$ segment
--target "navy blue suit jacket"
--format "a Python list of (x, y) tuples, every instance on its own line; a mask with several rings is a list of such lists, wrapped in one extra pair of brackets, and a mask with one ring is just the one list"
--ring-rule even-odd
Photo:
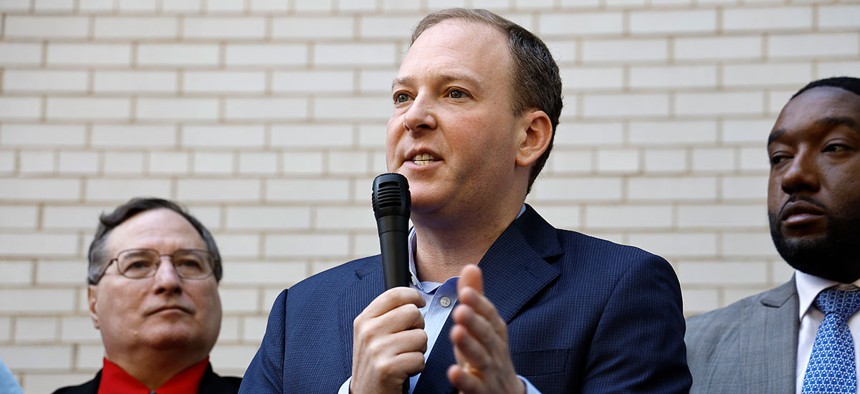
[[(526, 211), (505, 230), (480, 261), (486, 294), (508, 326), (510, 351), (517, 372), (545, 393), (602, 392), (622, 393), (647, 392), (674, 393), (688, 392), (691, 382), (683, 341), (685, 328), (679, 284), (674, 271), (664, 259), (636, 248), (616, 244), (574, 232), (555, 229), (528, 206)], [(263, 342), (245, 374), (240, 393), (334, 393), (351, 374), (353, 335), (353, 320), (384, 288), (380, 256), (374, 256), (353, 261), (308, 278), (280, 294), (272, 308)], [(446, 377), (446, 369), (455, 362), (448, 334), (453, 322), (449, 319), (443, 328), (415, 388), (415, 393), (447, 393), (453, 390)]]

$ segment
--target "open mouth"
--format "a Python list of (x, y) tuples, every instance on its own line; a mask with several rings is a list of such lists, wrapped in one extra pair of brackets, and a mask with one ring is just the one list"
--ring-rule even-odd
[(430, 164), (438, 160), (435, 157), (428, 153), (421, 153), (423, 154), (418, 154), (413, 157), (411, 161), (418, 166), (422, 166)]

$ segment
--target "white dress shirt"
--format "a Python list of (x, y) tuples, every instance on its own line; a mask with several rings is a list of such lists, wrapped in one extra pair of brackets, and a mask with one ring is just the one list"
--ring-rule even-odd
[[(815, 298), (823, 290), (841, 283), (810, 275), (799, 271), (795, 271), (795, 281), (799, 298), (799, 316), (800, 326), (798, 336), (796, 378), (796, 393), (801, 394), (802, 385), (816, 335), (824, 315), (818, 308), (813, 305)], [(860, 358), (860, 346), (858, 346), (858, 338), (860, 338), (860, 313), (857, 313), (848, 320), (849, 329), (854, 340), (855, 364)], [(854, 285), (860, 287), (860, 279)]]

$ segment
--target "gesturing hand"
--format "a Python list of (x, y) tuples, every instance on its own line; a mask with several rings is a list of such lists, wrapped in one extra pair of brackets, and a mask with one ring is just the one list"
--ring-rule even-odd
[(507, 331), (506, 325), (499, 315), (494, 305), (484, 296), (481, 270), (475, 265), (468, 265), (461, 271), (458, 281), (458, 292), (459, 304), (453, 312), (454, 325), (450, 333), (457, 364), (448, 368), (447, 375), (452, 385), (463, 393), (525, 393), (525, 385), (517, 376), (509, 353)]
[(423, 306), (425, 302), (417, 290), (404, 287), (398, 287), (386, 291), (370, 303), (354, 320), (354, 332), (352, 377), (350, 388), (351, 393), (402, 393), (403, 384), (410, 376), (424, 370), (424, 354), (427, 344), (427, 336), (424, 330), (424, 320), (418, 308)]

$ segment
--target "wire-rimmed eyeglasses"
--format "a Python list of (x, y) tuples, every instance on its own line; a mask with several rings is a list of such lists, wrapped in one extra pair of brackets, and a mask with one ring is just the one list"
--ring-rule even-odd
[(171, 254), (161, 254), (153, 249), (139, 248), (125, 250), (118, 253), (116, 257), (109, 262), (95, 281), (97, 284), (107, 271), (110, 265), (116, 262), (119, 273), (126, 278), (135, 279), (149, 278), (155, 275), (161, 262), (162, 257), (170, 257), (171, 262), (179, 278), (199, 280), (207, 278), (213, 274), (214, 258), (208, 251), (195, 249), (180, 249)]

